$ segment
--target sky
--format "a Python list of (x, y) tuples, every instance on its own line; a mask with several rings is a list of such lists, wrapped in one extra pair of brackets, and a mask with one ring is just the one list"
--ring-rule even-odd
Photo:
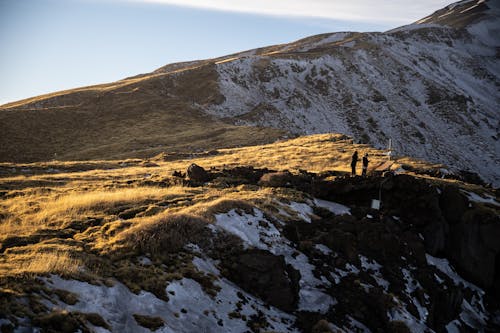
[(51, 92), (88, 85), (115, 81), (126, 77), (148, 72), (170, 63), (211, 58), (259, 47), (291, 42), (304, 37), (322, 33), (342, 31), (384, 31), (413, 22), (449, 4), (450, 0), (267, 0), (0, 0), (0, 104)]

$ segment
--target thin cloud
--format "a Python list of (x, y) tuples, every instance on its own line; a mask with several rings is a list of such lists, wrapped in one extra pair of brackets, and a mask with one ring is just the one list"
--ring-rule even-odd
[(402, 0), (398, 1), (384, 0), (375, 1), (371, 0), (250, 0), (166, 0), (130, 0), (136, 2), (155, 3), (222, 11), (238, 12), (264, 15), (319, 18), (326, 19), (375, 23), (388, 23), (403, 24), (410, 23), (430, 14), (434, 11), (450, 3), (450, 0)]

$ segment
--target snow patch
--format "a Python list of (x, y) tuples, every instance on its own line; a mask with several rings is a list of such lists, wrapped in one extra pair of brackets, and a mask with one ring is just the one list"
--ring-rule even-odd
[(295, 211), (300, 219), (304, 220), (306, 222), (311, 223), (311, 215), (313, 214), (313, 210), (310, 205), (306, 204), (307, 203), (290, 202), (289, 206), (291, 210)]
[[(214, 282), (221, 288), (214, 298), (206, 294), (196, 281), (186, 278), (172, 282), (166, 287), (166, 291), (169, 296), (169, 302), (160, 299), (148, 292), (142, 291), (137, 294), (133, 293), (121, 283), (117, 282), (112, 287), (92, 285), (81, 281), (63, 279), (54, 275), (44, 281), (50, 287), (69, 291), (78, 295), (79, 301), (74, 305), (68, 305), (62, 302), (50, 303), (45, 300), (46, 306), (87, 313), (99, 313), (112, 327), (113, 332), (151, 332), (136, 323), (133, 314), (139, 314), (160, 317), (165, 321), (165, 325), (156, 331), (163, 333), (186, 332), (218, 332), (222, 330), (230, 332), (242, 332), (247, 330), (246, 322), (240, 318), (234, 318), (229, 314), (237, 309), (236, 304), (242, 299), (237, 295), (242, 295), (247, 301), (242, 304), (240, 314), (249, 317), (261, 312), (269, 324), (269, 329), (275, 331), (297, 332), (292, 326), (296, 318), (273, 307), (267, 306), (260, 300), (247, 293), (225, 279), (219, 279)], [(202, 259), (198, 259), (197, 264), (203, 267), (210, 267), (210, 262), (202, 263)]]
[(333, 251), (328, 247), (326, 245), (320, 244), (315, 244), (315, 249), (316, 249), (325, 255), (329, 255), (332, 254)]
[(449, 263), (447, 259), (443, 258), (437, 258), (430, 255), (426, 253), (426, 259), (428, 264), (434, 266), (446, 275), (452, 280), (453, 280), (456, 286), (462, 284), (466, 287), (472, 290), (478, 292), (481, 296), (485, 292), (480, 288), (469, 282), (460, 277)]
[(142, 265), (147, 266), (152, 265), (152, 260), (145, 256), (141, 256), (139, 257), (138, 258), (138, 262)]
[(212, 274), (216, 276), (220, 276), (220, 272), (216, 266), (217, 263), (214, 260), (210, 259), (203, 259), (199, 257), (195, 257), (192, 262), (197, 269), (202, 272)]
[(240, 213), (235, 209), (233, 209), (226, 213), (214, 215), (216, 220), (215, 225), (239, 237), (243, 242), (245, 247), (252, 246), (260, 249), (269, 250), (272, 246), (272, 244), (280, 241), (280, 233), (273, 224), (266, 220), (262, 211), (254, 208), (254, 214)]
[(491, 204), (500, 207), (500, 203), (495, 200), (497, 199), (492, 196), (487, 194), (483, 197), (473, 192), (465, 191), (461, 191), (466, 194), (469, 200), (475, 202)]
[(343, 214), (351, 215), (350, 210), (348, 207), (341, 204), (329, 201), (314, 198), (314, 204), (315, 206), (324, 208), (337, 215), (345, 215)]

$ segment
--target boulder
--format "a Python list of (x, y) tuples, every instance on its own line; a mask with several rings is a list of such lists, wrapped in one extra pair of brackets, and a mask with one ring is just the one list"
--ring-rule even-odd
[(346, 232), (336, 229), (334, 229), (329, 232), (327, 236), (323, 238), (323, 242), (331, 249), (336, 252), (340, 252), (341, 253), (351, 261), (357, 260), (358, 253), (356, 243), (356, 236), (350, 232)]
[(209, 180), (210, 180), (210, 178), (208, 172), (202, 167), (194, 163), (193, 163), (188, 167), (187, 172), (187, 174), (190, 180), (197, 182), (205, 182)]
[(223, 265), (227, 268), (226, 272), (227, 278), (235, 283), (244, 290), (259, 297), (268, 303), (284, 311), (294, 311), (299, 298), (298, 294), (299, 288), (300, 273), (291, 266), (286, 264), (283, 256), (276, 256), (267, 251), (256, 249), (251, 249), (235, 255), (223, 261)]

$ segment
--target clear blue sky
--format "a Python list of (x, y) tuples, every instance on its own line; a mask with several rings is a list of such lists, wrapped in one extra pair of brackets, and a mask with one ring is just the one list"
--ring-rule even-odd
[(215, 57), (258, 47), (289, 42), (311, 35), (339, 31), (383, 31), (418, 19), (446, 5), (450, 1), (436, 0), (400, 1), (374, 0), (206, 0), (34, 0), (0, 0), (0, 104), (45, 93), (92, 84), (110, 82), (133, 75), (149, 72), (168, 63)]

